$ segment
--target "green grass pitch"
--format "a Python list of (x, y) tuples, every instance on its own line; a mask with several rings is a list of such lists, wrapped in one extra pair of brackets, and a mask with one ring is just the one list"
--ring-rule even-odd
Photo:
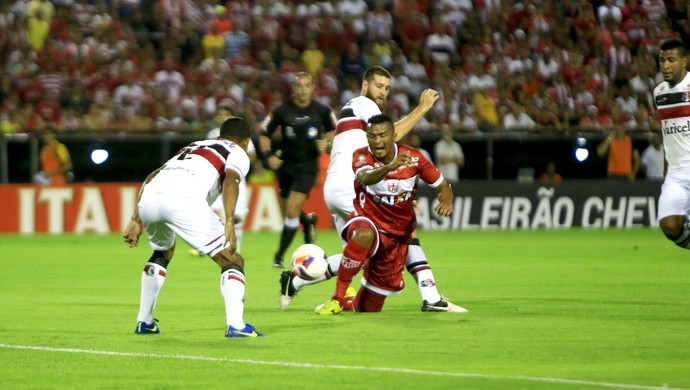
[[(406, 275), (407, 287), (400, 296), (389, 297), (382, 313), (319, 317), (312, 309), (329, 298), (334, 288), (333, 280), (304, 289), (286, 312), (278, 310), (278, 270), (271, 268), (271, 258), (278, 241), (278, 234), (246, 234), (243, 245), (247, 279), (245, 320), (268, 336), (261, 339), (225, 339), (224, 334), (225, 314), (219, 288), (219, 269), (210, 259), (192, 257), (184, 243), (179, 244), (155, 313), (163, 333), (156, 335), (133, 335), (138, 307), (141, 269), (151, 253), (143, 236), (139, 248), (126, 248), (118, 235), (0, 236), (0, 389), (92, 388), (131, 389), (249, 388), (254, 389), (587, 389), (610, 388), (635, 389), (690, 388), (690, 252), (677, 248), (657, 230), (577, 230), (421, 232), (421, 240), (434, 271), (441, 293), (471, 311), (467, 314), (421, 313), (421, 299), (412, 279)], [(333, 232), (320, 232), (318, 242), (329, 254), (338, 251), (339, 241)]]

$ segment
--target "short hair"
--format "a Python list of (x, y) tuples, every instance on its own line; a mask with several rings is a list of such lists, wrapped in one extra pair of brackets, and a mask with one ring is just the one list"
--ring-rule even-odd
[(394, 127), (394, 125), (393, 121), (391, 117), (385, 114), (378, 114), (369, 118), (367, 122), (368, 126), (367, 125), (368, 128), (374, 125), (378, 124), (389, 123)]
[(250, 129), (248, 124), (242, 118), (236, 117), (232, 117), (225, 120), (222, 124), (220, 128), (220, 137), (228, 139), (232, 141), (239, 142), (243, 141), (245, 139), (250, 137)]
[(313, 81), (313, 77), (309, 73), (304, 71), (299, 71), (301, 72), (296, 73), (294, 77), (293, 83), (296, 83), (298, 79), (306, 78), (310, 80), (311, 81)]
[(391, 74), (384, 68), (380, 66), (373, 66), (369, 68), (368, 68), (365, 73), (363, 79), (368, 82), (374, 81), (373, 80), (376, 75), (391, 79)]
[(669, 39), (671, 40), (664, 41), (660, 46), (660, 51), (665, 51), (669, 50), (678, 49), (678, 51), (681, 56), (685, 56), (687, 55), (687, 51), (685, 45), (683, 41), (679, 39)]

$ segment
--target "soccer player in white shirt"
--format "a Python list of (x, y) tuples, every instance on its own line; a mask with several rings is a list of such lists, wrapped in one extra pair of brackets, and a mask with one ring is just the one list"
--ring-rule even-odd
[[(368, 119), (383, 112), (390, 91), (391, 75), (386, 69), (375, 65), (367, 70), (362, 81), (361, 95), (349, 101), (342, 109), (331, 148), (331, 158), (324, 187), (324, 195), (327, 205), (333, 216), (337, 232), (341, 231), (349, 214), (354, 210), (353, 201), (355, 197), (354, 183), (355, 177), (352, 167), (353, 154), (355, 150), (367, 146), (366, 126)], [(406, 269), (415, 277), (423, 302), (422, 311), (464, 312), (464, 309), (450, 302), (439, 294), (433, 274), (417, 237), (414, 233), (405, 263)], [(329, 257), (329, 271), (323, 276), (313, 281), (309, 281), (293, 277), (291, 269), (281, 274), (281, 296), (280, 307), (285, 310), (298, 290), (304, 285), (317, 283), (335, 276), (340, 263), (340, 254)], [(432, 89), (425, 89), (420, 95), (418, 106), (404, 118), (395, 123), (396, 141), (398, 141), (413, 129), (439, 98), (438, 92)]]
[[(250, 164), (246, 150), (249, 142), (250, 130), (246, 122), (239, 118), (231, 118), (222, 123), (219, 139), (196, 141), (183, 148), (173, 157), (146, 178), (137, 197), (137, 205), (123, 235), (124, 241), (131, 247), (136, 245), (144, 224), (153, 253), (144, 268), (141, 279), (141, 298), (135, 334), (155, 334), (161, 332), (153, 315), (158, 296), (166, 279), (169, 263), (174, 255), (176, 234), (200, 253), (208, 254), (221, 268), (220, 287), (225, 301), (226, 317), (226, 337), (257, 337), (264, 336), (243, 320), (245, 287), (244, 260), (237, 251), (234, 218), (240, 182), (247, 174)], [(226, 218), (222, 221), (209, 206), (218, 196), (222, 196)]]
[(654, 100), (661, 126), (664, 148), (667, 164), (667, 174), (663, 183), (659, 200), (658, 215), (659, 224), (666, 237), (682, 248), (690, 249), (690, 224), (687, 217), (690, 211), (690, 74), (687, 70), (687, 51), (682, 40), (672, 39), (661, 44), (659, 52), (659, 63), (662, 76), (664, 81), (657, 85), (653, 92)]

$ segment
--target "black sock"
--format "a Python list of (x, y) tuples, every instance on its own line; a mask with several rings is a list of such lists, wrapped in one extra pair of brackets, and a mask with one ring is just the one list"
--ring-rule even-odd
[(280, 243), (278, 251), (275, 255), (275, 259), (282, 261), (286, 250), (291, 244), (297, 232), (298, 228), (292, 228), (284, 225), (281, 235)]

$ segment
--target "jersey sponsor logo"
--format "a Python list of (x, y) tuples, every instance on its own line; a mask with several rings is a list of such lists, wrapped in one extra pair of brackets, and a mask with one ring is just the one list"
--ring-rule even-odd
[(355, 260), (347, 257), (343, 256), (341, 263), (341, 265), (345, 268), (350, 268), (350, 269), (359, 267), (361, 264), (361, 262)]
[(690, 120), (688, 120), (683, 123), (679, 123), (669, 120), (664, 120), (662, 123), (662, 130), (665, 135), (678, 134), (684, 134), (690, 132)]
[(403, 203), (408, 202), (411, 198), (411, 192), (404, 192), (397, 195), (373, 195), (372, 197), (375, 203), (383, 204), (388, 206), (392, 206)]
[(294, 129), (290, 126), (286, 126), (285, 131), (285, 136), (288, 138), (294, 138), (296, 137), (296, 133)]
[(660, 107), (681, 103), (685, 103), (690, 102), (690, 93), (686, 91), (687, 92), (672, 92), (658, 95), (655, 100), (656, 106), (662, 108)]

